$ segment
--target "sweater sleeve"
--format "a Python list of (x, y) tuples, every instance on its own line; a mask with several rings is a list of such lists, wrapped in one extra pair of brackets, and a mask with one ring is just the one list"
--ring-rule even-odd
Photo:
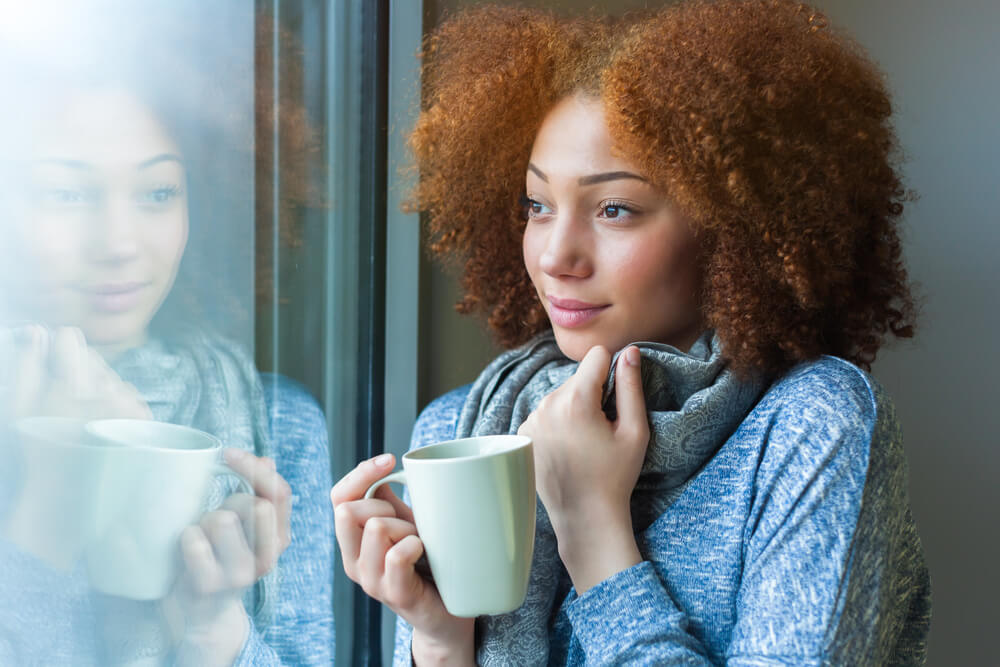
[[(413, 429), (410, 446), (411, 450), (430, 444), (455, 438), (457, 423), (462, 407), (469, 392), (470, 386), (466, 385), (443, 395), (431, 402), (420, 414)], [(401, 618), (397, 617), (394, 648), (393, 665), (399, 667), (412, 665), (411, 651), (412, 627)], [(404, 499), (409, 502), (408, 493)]]
[(272, 618), (263, 625), (251, 624), (251, 630), (236, 664), (242, 666), (289, 665), (332, 665), (334, 653), (333, 583), (334, 563), (332, 529), (333, 523), (332, 508), (327, 495), (332, 485), (326, 423), (320, 408), (304, 389), (287, 379), (275, 376), (276, 388), (268, 392), (274, 457), (278, 471), (292, 488), (291, 543), (279, 560), (279, 579), (277, 597)]
[[(921, 648), (907, 654), (898, 648), (904, 628), (918, 628), (927, 621), (927, 577), (906, 505), (906, 476), (892, 408), (858, 372), (825, 378), (824, 382), (790, 383), (775, 400), (766, 420), (753, 426), (763, 440), (753, 484), (754, 490), (742, 542), (743, 567), (736, 585), (736, 617), (729, 645), (714, 661), (732, 665), (907, 664), (920, 661)], [(677, 572), (684, 563), (668, 563), (664, 568), (647, 561), (614, 576), (577, 597), (569, 597), (565, 609), (587, 664), (632, 664), (689, 665), (712, 664), (711, 652), (691, 633), (689, 620), (672, 597), (668, 570)], [(646, 548), (668, 553), (669, 545), (656, 545), (656, 534)], [(707, 545), (703, 556), (710, 558), (713, 550)]]

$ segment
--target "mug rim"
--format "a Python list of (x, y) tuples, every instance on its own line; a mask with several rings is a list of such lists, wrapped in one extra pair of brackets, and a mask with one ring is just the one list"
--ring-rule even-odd
[[(89, 421), (83, 418), (52, 415), (33, 415), (35, 416), (22, 417), (13, 421), (11, 425), (13, 432), (19, 435), (44, 440), (47, 446), (67, 446), (67, 444), (47, 433), (29, 428), (33, 425), (41, 423), (55, 423), (75, 426), (79, 427), (79, 435), (86, 434)], [(68, 446), (75, 447), (97, 448), (101, 446), (82, 438), (79, 442), (75, 442)]]
[[(120, 445), (124, 445), (134, 450), (142, 450), (162, 452), (174, 452), (180, 454), (221, 450), (223, 446), (221, 439), (211, 433), (194, 427), (155, 420), (128, 418), (107, 418), (87, 421), (84, 426), (84, 431), (91, 436), (108, 440)], [(114, 426), (118, 424), (125, 424), (144, 427), (155, 424), (154, 428), (164, 428), (175, 432), (180, 431), (200, 438), (209, 442), (206, 446), (194, 448), (172, 447), (167, 447), (155, 445), (135, 445), (132, 441), (104, 433), (100, 430), (102, 425)]]
[[(507, 454), (531, 446), (532, 438), (526, 435), (510, 434), (493, 434), (454, 439), (432, 443), (406, 452), (402, 457), (403, 462), (424, 464), (445, 463), (460, 461), (475, 461), (502, 454)], [(418, 454), (424, 452), (429, 449), (476, 440), (491, 439), (511, 440), (511, 444), (491, 451), (464, 456), (456, 456), (432, 458), (424, 458)]]

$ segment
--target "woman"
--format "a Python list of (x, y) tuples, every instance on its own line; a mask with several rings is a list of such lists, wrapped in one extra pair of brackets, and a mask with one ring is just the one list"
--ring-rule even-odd
[[(227, 91), (214, 86), (215, 98), (198, 97), (191, 87), (170, 88), (176, 53), (158, 71), (154, 48), (149, 44), (138, 76), (111, 56), (84, 76), (50, 78), (17, 101), (33, 111), (19, 128), (26, 141), (8, 135), (4, 153), (18, 186), (5, 191), (2, 203), (8, 272), (2, 286), (6, 319), (4, 347), (13, 366), (4, 379), (12, 390), (2, 408), (5, 421), (33, 415), (149, 418), (188, 425), (213, 433), (227, 445), (226, 462), (251, 482), (254, 494), (234, 493), (223, 481), (215, 485), (209, 511), (180, 537), (181, 574), (167, 598), (150, 602), (117, 599), (91, 592), (77, 562), (54, 562), (6, 529), (2, 540), (5, 601), (0, 607), (0, 662), (7, 664), (181, 664), (200, 665), (331, 664), (333, 648), (332, 586), (333, 550), (327, 535), (331, 514), (324, 496), (330, 485), (325, 421), (314, 400), (293, 382), (275, 376), (263, 381), (245, 349), (194, 320), (188, 303), (199, 271), (202, 285), (225, 264), (207, 266), (181, 259), (205, 248), (191, 247), (189, 239), (219, 237), (223, 230), (197, 228), (226, 221), (212, 214), (240, 199), (238, 161), (222, 174), (208, 158), (247, 157), (251, 138), (239, 146), (239, 116), (213, 108), (225, 121), (215, 127), (199, 105), (225, 104)], [(0, 509), (6, 528), (19, 509), (15, 490)], [(215, 275), (212, 285), (226, 284), (229, 275)], [(188, 279), (186, 288), (175, 287), (179, 275)]]
[(424, 69), (429, 99), (411, 138), (422, 174), (414, 203), (428, 214), (436, 253), (464, 261), (462, 310), (484, 312), (499, 341), (510, 348), (473, 383), (429, 404), (414, 429), (413, 447), (453, 437), (517, 431), (533, 437), (540, 511), (528, 598), (519, 611), (475, 620), (449, 616), (430, 584), (413, 570), (422, 548), (407, 507), (383, 488), (373, 501), (359, 500), (367, 485), (391, 470), (391, 456), (363, 462), (332, 490), (338, 537), (348, 575), (399, 614), (396, 663), (497, 664), (906, 664), (923, 661), (929, 618), (929, 579), (907, 504), (905, 464), (890, 401), (866, 373), (885, 335), (911, 336), (912, 309), (896, 229), (904, 195), (893, 165), (889, 102), (879, 74), (855, 46), (829, 29), (820, 13), (780, 0), (692, 2), (626, 20), (563, 20), (532, 10), (483, 9), (456, 16), (430, 37)]

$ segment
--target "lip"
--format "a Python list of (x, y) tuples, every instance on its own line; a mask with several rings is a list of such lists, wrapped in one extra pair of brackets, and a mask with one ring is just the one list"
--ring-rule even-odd
[(551, 296), (545, 297), (550, 304), (549, 313), (550, 319), (555, 326), (566, 328), (582, 327), (590, 322), (611, 305), (609, 304), (596, 304), (572, 299), (568, 299)]
[(105, 283), (91, 286), (83, 290), (95, 310), (106, 313), (119, 313), (129, 310), (137, 305), (141, 300), (146, 289), (151, 282), (135, 282)]

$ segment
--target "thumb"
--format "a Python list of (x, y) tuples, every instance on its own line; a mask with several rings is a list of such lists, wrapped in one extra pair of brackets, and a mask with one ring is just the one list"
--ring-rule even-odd
[(648, 440), (648, 427), (645, 402), (641, 377), (641, 356), (638, 348), (634, 346), (629, 346), (618, 356), (616, 373), (615, 394), (618, 417), (616, 424), (616, 432), (623, 435), (639, 437), (644, 435)]

